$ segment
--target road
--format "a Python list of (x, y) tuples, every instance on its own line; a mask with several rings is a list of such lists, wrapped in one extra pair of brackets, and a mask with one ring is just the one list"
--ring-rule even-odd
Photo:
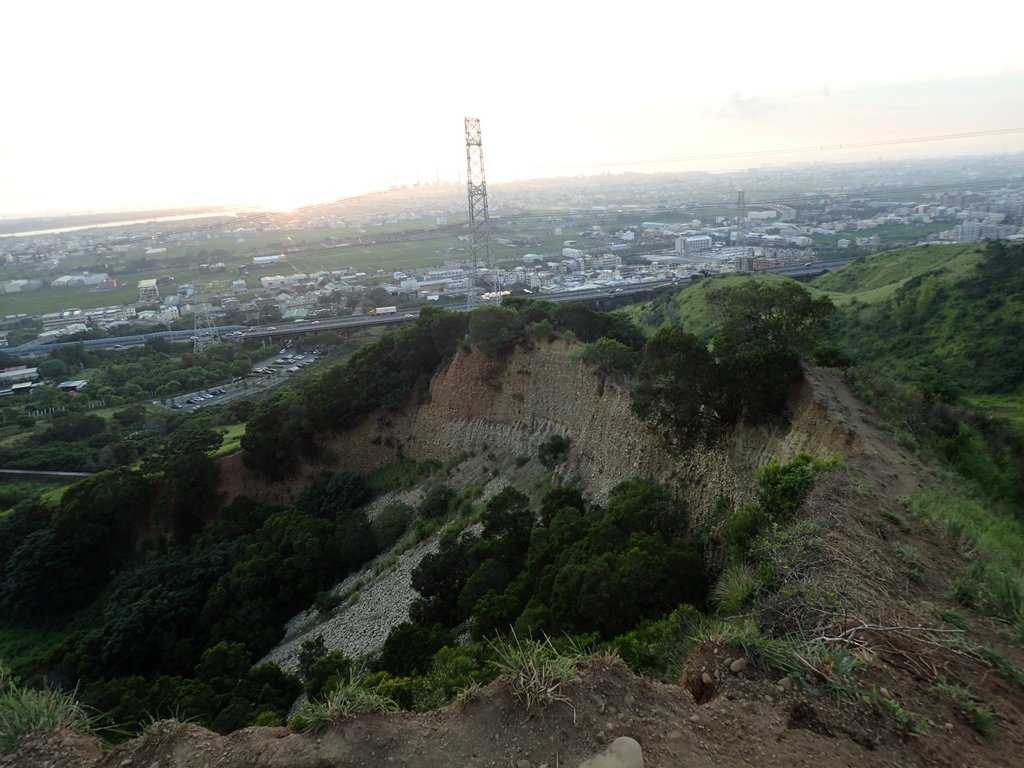
[[(327, 331), (369, 327), (385, 327), (413, 321), (419, 317), (420, 310), (414, 308), (383, 316), (357, 315), (258, 328), (234, 325), (216, 327), (215, 331), (226, 341), (265, 340), (278, 344), (297, 336)], [(693, 281), (689, 278), (680, 278), (637, 283), (629, 283), (592, 289), (534, 294), (533, 299), (556, 302), (586, 302), (625, 298), (669, 287), (682, 287)], [(188, 340), (195, 332), (190, 330), (177, 331), (164, 331), (151, 334), (89, 340), (77, 342), (41, 345), (34, 343), (10, 349), (11, 354), (40, 354), (56, 348), (82, 343), (86, 348), (113, 348), (141, 344), (151, 338), (170, 338), (174, 340)], [(852, 263), (855, 259), (838, 260), (775, 268), (764, 271), (791, 277), (809, 277), (824, 273)], [(464, 304), (444, 306), (451, 311), (467, 311)]]

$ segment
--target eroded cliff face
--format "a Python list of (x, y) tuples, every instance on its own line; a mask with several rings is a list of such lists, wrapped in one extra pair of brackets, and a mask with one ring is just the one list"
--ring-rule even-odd
[(835, 390), (843, 386), (820, 371), (809, 371), (803, 383), (795, 388), (790, 402), (792, 417), (787, 428), (738, 426), (716, 445), (677, 452), (667, 450), (659, 434), (633, 415), (625, 383), (603, 378), (570, 354), (576, 344), (560, 338), (519, 345), (495, 361), (476, 350), (458, 352), (448, 367), (435, 375), (424, 403), (407, 405), (403, 411), (377, 414), (355, 428), (329, 438), (323, 464), (306, 467), (301, 476), (283, 484), (269, 484), (252, 476), (236, 458), (225, 464), (225, 489), (229, 496), (242, 495), (280, 503), (289, 501), (308, 479), (320, 472), (350, 469), (366, 473), (404, 456), (417, 460), (435, 459), (444, 462), (464, 452), (494, 454), (498, 461), (536, 456), (538, 445), (557, 433), (572, 439), (568, 459), (555, 471), (562, 482), (579, 484), (590, 498), (600, 502), (617, 483), (639, 475), (652, 478), (676, 490), (695, 512), (709, 508), (719, 496), (728, 496), (737, 504), (752, 498), (755, 469), (774, 458), (784, 461), (803, 450), (818, 456), (854, 456), (863, 449), (862, 441), (844, 426), (844, 417), (832, 409), (840, 404)]

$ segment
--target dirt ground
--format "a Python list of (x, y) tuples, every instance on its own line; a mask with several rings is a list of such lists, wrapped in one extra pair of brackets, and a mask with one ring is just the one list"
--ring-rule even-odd
[[(847, 470), (815, 489), (801, 513), (820, 533), (812, 547), (793, 551), (807, 560), (793, 582), (807, 604), (787, 615), (786, 606), (774, 606), (781, 620), (805, 621), (813, 606), (806, 596), (828, 593), (845, 611), (822, 610), (815, 636), (846, 648), (864, 662), (856, 694), (839, 695), (828, 684), (828, 669), (802, 686), (748, 662), (738, 648), (710, 637), (691, 656), (679, 684), (663, 684), (636, 677), (611, 656), (587, 660), (564, 692), (566, 700), (527, 710), (505, 677), (435, 712), (364, 715), (343, 721), (315, 735), (296, 735), (283, 728), (251, 728), (222, 737), (196, 726), (168, 721), (152, 727), (146, 735), (112, 749), (103, 747), (91, 736), (62, 732), (23, 742), (15, 753), (0, 757), (0, 767), (103, 768), (377, 768), (381, 766), (452, 767), (575, 768), (620, 736), (630, 736), (642, 746), (645, 765), (728, 768), (743, 766), (934, 766), (938, 768), (1014, 767), (1024, 765), (1024, 688), (1007, 679), (975, 650), (981, 645), (1001, 652), (1019, 669), (1024, 669), (1024, 653), (1006, 640), (1003, 626), (952, 603), (948, 590), (963, 561), (925, 521), (911, 519), (901, 498), (933, 482), (923, 465), (870, 424), (860, 404), (832, 375), (809, 373), (819, 418), (846, 435)], [(972, 723), (972, 711), (947, 693), (952, 685), (965, 689), (994, 712), (995, 733), (986, 739)], [(970, 620), (964, 632), (940, 620), (941, 610), (954, 608)], [(917, 552), (917, 563), (911, 571), (901, 549)]]

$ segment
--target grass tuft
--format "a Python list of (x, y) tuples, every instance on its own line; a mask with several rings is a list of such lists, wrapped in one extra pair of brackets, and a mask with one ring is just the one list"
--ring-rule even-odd
[(729, 566), (721, 575), (711, 591), (711, 599), (721, 614), (734, 615), (742, 613), (750, 604), (762, 587), (761, 579), (756, 569), (745, 563), (740, 563)]
[(496, 657), (494, 663), (501, 673), (510, 675), (514, 696), (525, 704), (528, 711), (535, 706), (543, 708), (557, 701), (568, 704), (573, 710), (575, 720), (575, 709), (563, 691), (564, 687), (576, 679), (578, 664), (587, 655), (575, 645), (567, 651), (559, 651), (547, 636), (543, 641), (521, 640), (514, 631), (510, 636), (496, 638), (491, 645)]
[(78, 729), (87, 729), (91, 722), (85, 710), (72, 694), (51, 690), (39, 690), (23, 687), (14, 680), (6, 669), (0, 666), (0, 751), (12, 751), (24, 736), (45, 733), (56, 728), (67, 727)]
[(301, 709), (289, 722), (290, 729), (297, 732), (318, 732), (331, 724), (361, 713), (394, 711), (398, 709), (397, 703), (374, 688), (366, 685), (366, 670), (353, 670), (346, 681), (340, 684), (322, 698), (306, 702)]
[(991, 704), (975, 697), (969, 689), (963, 686), (941, 683), (936, 686), (939, 691), (952, 699), (972, 729), (990, 741), (995, 739), (998, 734), (998, 716)]

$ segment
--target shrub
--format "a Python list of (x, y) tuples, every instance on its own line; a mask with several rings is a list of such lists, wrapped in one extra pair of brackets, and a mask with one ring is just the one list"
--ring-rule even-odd
[(563, 461), (568, 454), (571, 443), (571, 439), (561, 435), (553, 435), (550, 439), (540, 444), (538, 448), (538, 458), (543, 465), (548, 468), (552, 468)]
[(435, 486), (429, 490), (419, 508), (420, 516), (427, 519), (440, 518), (446, 516), (451, 509), (453, 503), (457, 497), (457, 493), (450, 486), (442, 484)]
[(377, 549), (382, 551), (390, 547), (401, 538), (408, 528), (414, 515), (414, 510), (410, 505), (396, 501), (384, 508), (370, 523), (371, 528)]

